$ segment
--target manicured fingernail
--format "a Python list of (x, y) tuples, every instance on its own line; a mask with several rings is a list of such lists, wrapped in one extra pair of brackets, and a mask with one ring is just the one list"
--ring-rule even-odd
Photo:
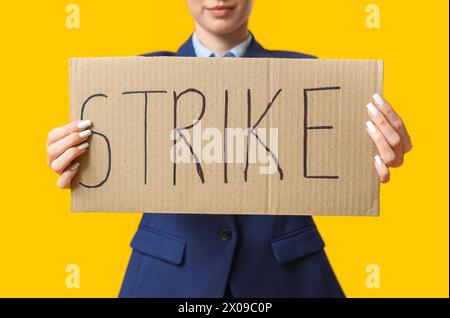
[(78, 128), (80, 129), (84, 129), (90, 127), (92, 124), (91, 120), (84, 120), (80, 122), (77, 125)]
[(88, 130), (85, 130), (79, 133), (79, 137), (83, 138), (86, 137), (90, 136), (92, 134), (91, 130), (87, 129)]
[(381, 165), (383, 164), (381, 159), (379, 155), (376, 155), (375, 158), (376, 165), (379, 167), (383, 166)]
[(89, 143), (87, 142), (84, 143), (78, 146), (78, 148), (79, 150), (83, 150), (89, 147)]
[(78, 169), (79, 165), (80, 167), (80, 162), (76, 161), (78, 162), (73, 163), (70, 167), (70, 170), (74, 170)]
[(56, 160), (52, 162), (51, 165), (52, 169), (54, 169), (56, 171), (59, 167), (57, 160)]
[(370, 121), (367, 121), (366, 124), (367, 127), (371, 133), (375, 134), (377, 130), (376, 129), (375, 125)]
[(377, 93), (376, 92), (373, 96), (373, 98), (378, 105), (383, 106), (384, 104), (384, 99)]
[(377, 116), (379, 113), (378, 109), (376, 107), (373, 103), (369, 103), (368, 105), (367, 103), (367, 107), (371, 114), (375, 116)]
[(58, 179), (56, 183), (58, 188), (62, 188), (63, 186), (61, 179)]

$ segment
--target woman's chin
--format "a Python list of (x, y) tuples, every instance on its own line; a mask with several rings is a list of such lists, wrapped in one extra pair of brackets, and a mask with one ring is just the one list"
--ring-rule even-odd
[(239, 28), (240, 24), (229, 21), (218, 19), (215, 20), (217, 21), (211, 21), (208, 25), (208, 31), (214, 34), (220, 35), (224, 35), (229, 34), (234, 32)]

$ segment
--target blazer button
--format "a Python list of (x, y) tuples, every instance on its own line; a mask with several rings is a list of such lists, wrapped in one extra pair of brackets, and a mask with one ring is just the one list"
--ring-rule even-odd
[(231, 239), (232, 235), (232, 231), (228, 228), (221, 228), (218, 232), (218, 233), (220, 237), (223, 241), (229, 241)]

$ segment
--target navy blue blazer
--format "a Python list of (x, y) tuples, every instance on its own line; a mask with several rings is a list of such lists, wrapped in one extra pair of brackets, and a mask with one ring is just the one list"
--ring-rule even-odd
[[(228, 284), (234, 297), (344, 297), (343, 292), (335, 276), (324, 251), (324, 243), (311, 217), (307, 216), (206, 215), (178, 214), (144, 214), (131, 244), (133, 250), (120, 292), (120, 297), (223, 297)], [(295, 52), (266, 50), (253, 38), (244, 57), (289, 58), (316, 58), (313, 56)], [(196, 56), (190, 37), (175, 53), (165, 51), (146, 54), (143, 56)]]

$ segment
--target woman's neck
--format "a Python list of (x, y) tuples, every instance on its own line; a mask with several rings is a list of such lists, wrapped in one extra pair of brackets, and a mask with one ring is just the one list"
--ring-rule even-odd
[(235, 31), (231, 33), (227, 34), (215, 34), (208, 31), (203, 28), (197, 24), (195, 26), (195, 31), (196, 35), (200, 41), (204, 46), (210, 50), (219, 54), (223, 54), (242, 42), (247, 38), (249, 34), (248, 27), (247, 23), (245, 23)]

